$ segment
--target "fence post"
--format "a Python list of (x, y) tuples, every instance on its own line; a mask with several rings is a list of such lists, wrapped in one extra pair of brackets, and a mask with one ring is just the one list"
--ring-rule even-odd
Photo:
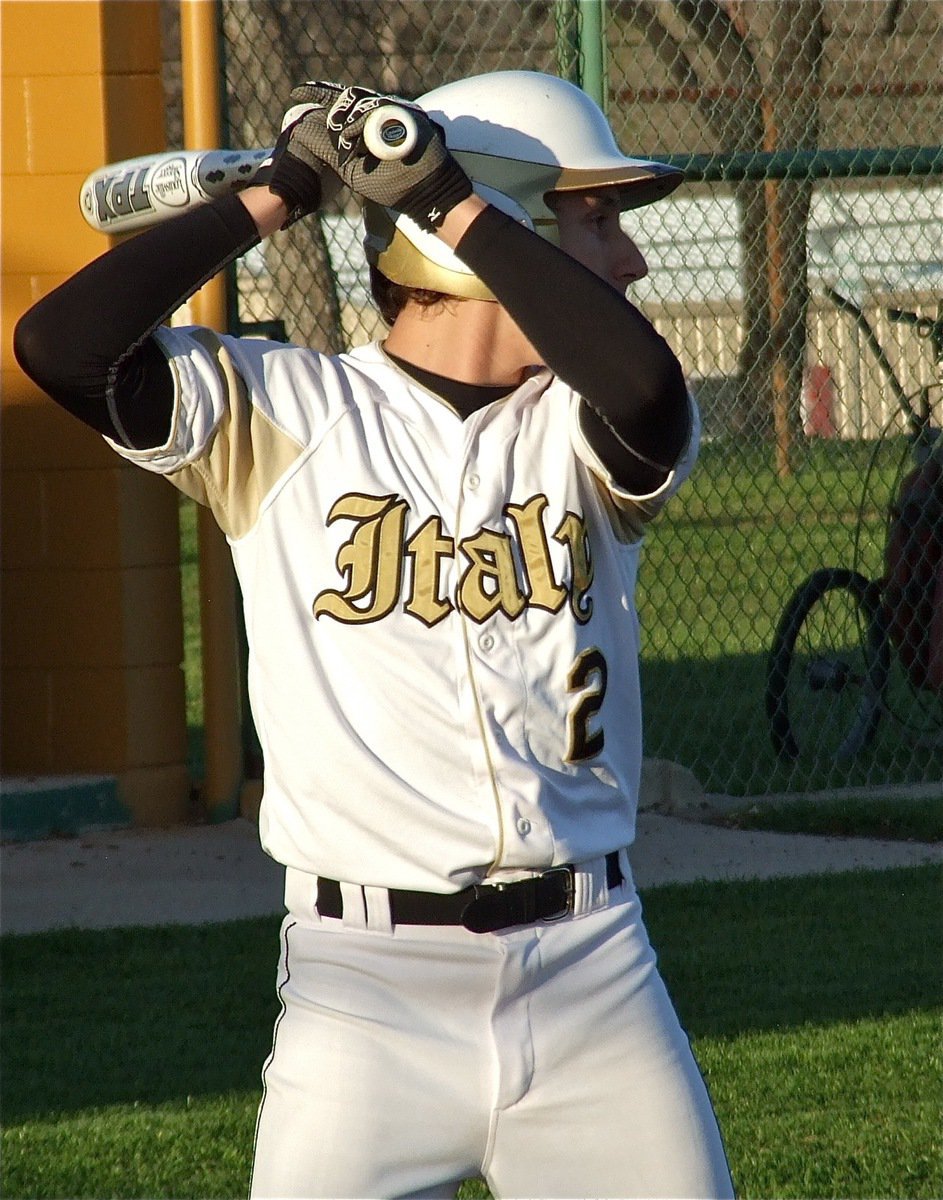
[(606, 113), (608, 101), (608, 82), (606, 54), (605, 0), (579, 0), (580, 20), (580, 47), (579, 60), (581, 73), (580, 86)]
[(605, 0), (556, 0), (554, 8), (557, 71), (561, 77), (579, 86), (593, 98), (603, 111), (607, 110), (608, 94), (608, 82), (606, 58)]
[[(198, 533), (205, 751), (203, 798), (209, 820), (218, 821), (236, 817), (243, 776), (239, 644), (237, 621), (237, 588), (228, 544), (207, 508), (198, 507)], [(181, 59), (183, 83), (184, 142), (187, 149), (209, 149), (222, 146), (217, 0), (181, 0)], [(225, 277), (221, 273), (207, 283), (190, 301), (195, 322), (221, 332), (227, 332), (227, 301)]]

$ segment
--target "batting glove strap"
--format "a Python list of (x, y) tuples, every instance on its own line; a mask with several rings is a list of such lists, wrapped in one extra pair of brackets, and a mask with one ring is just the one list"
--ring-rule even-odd
[(473, 192), (472, 182), (453, 157), (449, 156), (434, 173), (425, 178), (396, 201), (394, 207), (429, 232), (434, 232), (441, 227), (448, 213)]
[(290, 214), (281, 227), (286, 228), (302, 217), (317, 210), (321, 202), (322, 188), (317, 170), (309, 163), (290, 152), (292, 127), (288, 126), (280, 136), (271, 156), (258, 170), (252, 180), (252, 186), (266, 186), (283, 200)]
[(317, 210), (321, 200), (322, 190), (320, 178), (312, 168), (290, 154), (285, 154), (279, 161), (268, 184), (269, 188), (284, 201), (289, 211), (289, 215), (282, 228), (286, 227), (306, 215)]

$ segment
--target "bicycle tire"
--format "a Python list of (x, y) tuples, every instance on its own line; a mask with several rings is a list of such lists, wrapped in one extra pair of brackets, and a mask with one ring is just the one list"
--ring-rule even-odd
[(857, 571), (841, 568), (823, 568), (810, 575), (793, 594), (778, 624), (768, 660), (765, 700), (773, 745), (779, 757), (793, 760), (813, 751), (845, 762), (861, 751), (872, 740), (882, 715), (883, 695), (889, 671), (889, 645), (882, 619), (879, 587)]

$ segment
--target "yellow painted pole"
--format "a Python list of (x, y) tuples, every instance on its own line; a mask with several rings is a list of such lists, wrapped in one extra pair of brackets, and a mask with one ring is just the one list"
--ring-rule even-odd
[[(237, 815), (243, 772), (239, 646), (237, 626), (237, 586), (227, 542), (206, 508), (199, 506), (198, 531), (205, 749), (204, 801), (210, 821), (224, 820)], [(216, 0), (180, 0), (184, 138), (186, 149), (213, 149), (223, 145), (219, 94), (220, 82)], [(195, 322), (225, 333), (227, 326), (226, 281), (222, 274), (208, 282), (190, 301)]]

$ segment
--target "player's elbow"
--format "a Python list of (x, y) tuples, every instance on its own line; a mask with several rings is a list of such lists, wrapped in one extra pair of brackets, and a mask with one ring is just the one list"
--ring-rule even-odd
[(657, 463), (674, 464), (686, 448), (690, 436), (691, 426), (690, 407), (687, 384), (680, 363), (674, 354), (666, 347), (666, 352), (649, 373), (643, 395), (639, 397), (636, 418), (635, 444)]
[(13, 352), (17, 363), (27, 376), (42, 387), (44, 374), (43, 366), (49, 356), (39, 323), (34, 318), (35, 309), (31, 309), (19, 319), (15, 327), (13, 335)]
[(59, 406), (98, 432), (114, 437), (114, 429), (104, 400), (104, 373), (88, 370), (89, 355), (82, 340), (70, 338), (56, 318), (56, 313), (41, 301), (18, 320), (13, 333), (13, 350), (16, 361), (27, 377)]
[(13, 350), (16, 361), (24, 373), (44, 392), (54, 397), (66, 387), (70, 381), (67, 377), (71, 355), (62, 346), (63, 332), (53, 313), (47, 311), (48, 306), (41, 301), (22, 316), (15, 327), (13, 337)]
[(44, 392), (59, 403), (71, 407), (62, 397), (85, 391), (87, 386), (92, 358), (84, 338), (75, 335), (70, 326), (67, 313), (51, 297), (45, 297), (25, 313), (16, 324), (13, 335), (13, 350), (16, 361), (24, 373)]
[(672, 355), (672, 367), (665, 382), (666, 394), (665, 406), (670, 416), (668, 423), (671, 440), (671, 461), (676, 461), (686, 449), (691, 433), (691, 413), (688, 386), (679, 361)]

